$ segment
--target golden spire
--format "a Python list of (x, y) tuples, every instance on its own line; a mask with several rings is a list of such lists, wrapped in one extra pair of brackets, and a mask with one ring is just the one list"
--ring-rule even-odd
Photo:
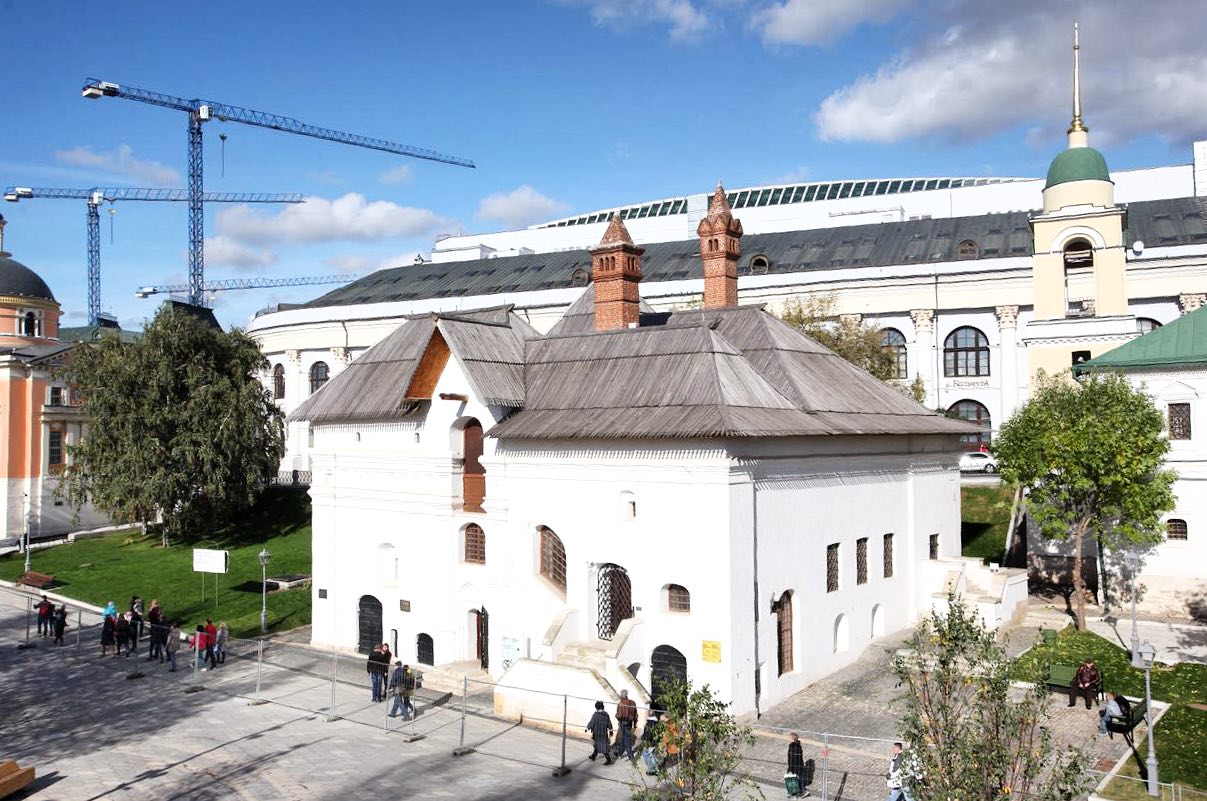
[[(1073, 60), (1073, 118), (1067, 133), (1071, 135), (1075, 133), (1082, 134), (1078, 139), (1084, 139), (1084, 134), (1089, 130), (1082, 121), (1080, 87), (1080, 70), (1079, 53), (1080, 49), (1079, 38), (1079, 24), (1075, 22), (1074, 29)], [(1072, 135), (1070, 141), (1070, 146), (1074, 146)], [(1083, 142), (1080, 146), (1084, 146)]]

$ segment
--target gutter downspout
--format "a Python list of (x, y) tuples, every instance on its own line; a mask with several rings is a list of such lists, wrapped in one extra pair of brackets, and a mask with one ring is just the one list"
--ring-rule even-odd
[(759, 643), (760, 639), (760, 599), (759, 576), (758, 529), (757, 494), (757, 484), (751, 475), (752, 515), (753, 602), (754, 636), (754, 691), (756, 719), (761, 719), (761, 669)]

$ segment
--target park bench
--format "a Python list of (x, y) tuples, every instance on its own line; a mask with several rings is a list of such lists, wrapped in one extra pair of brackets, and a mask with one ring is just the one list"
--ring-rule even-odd
[(56, 584), (56, 578), (52, 575), (32, 571), (24, 573), (17, 581), (17, 584), (39, 589), (46, 589)]
[(0, 761), (0, 798), (6, 798), (24, 789), (35, 780), (35, 770), (32, 766), (23, 768), (13, 760)]
[(1134, 748), (1132, 741), (1132, 731), (1145, 720), (1147, 709), (1147, 701), (1142, 701), (1132, 707), (1125, 715), (1113, 715), (1108, 718), (1106, 725), (1108, 732), (1122, 734), (1127, 742)]
[[(1051, 664), (1048, 669), (1046, 684), (1051, 689), (1058, 689), (1067, 693), (1072, 684), (1078, 669), (1078, 665), (1060, 664)], [(1100, 669), (1099, 674), (1099, 683), (1094, 689), (1094, 698), (1101, 699), (1103, 692), (1103, 677)]]

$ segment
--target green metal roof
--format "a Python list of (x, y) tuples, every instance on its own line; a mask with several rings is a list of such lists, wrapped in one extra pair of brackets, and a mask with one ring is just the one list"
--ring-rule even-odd
[(1078, 371), (1128, 371), (1152, 368), (1184, 366), (1207, 364), (1207, 307), (1204, 307), (1078, 366)]
[(1073, 181), (1090, 180), (1111, 181), (1104, 156), (1098, 151), (1089, 147), (1075, 147), (1061, 152), (1052, 161), (1047, 174), (1045, 189), (1060, 184)]

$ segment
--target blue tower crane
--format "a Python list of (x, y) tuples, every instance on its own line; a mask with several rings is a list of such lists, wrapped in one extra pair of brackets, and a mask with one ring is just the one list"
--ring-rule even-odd
[(188, 99), (105, 81), (89, 78), (81, 91), (84, 98), (116, 97), (186, 112), (188, 116), (188, 143), (187, 154), (189, 205), (189, 301), (200, 305), (204, 281), (203, 147), (202, 124), (212, 119), (235, 122), (401, 155), (453, 165), (474, 168), (473, 161), (442, 154), (432, 150), (404, 145), (388, 141), (310, 125), (288, 117), (200, 99)]
[[(95, 325), (100, 311), (100, 238), (99, 207), (103, 202), (132, 201), (182, 202), (190, 200), (188, 192), (180, 189), (130, 188), (57, 188), (8, 186), (4, 192), (4, 199), (11, 202), (37, 198), (85, 200), (87, 211), (88, 315), (89, 325)], [(210, 202), (237, 203), (301, 203), (306, 198), (299, 194), (241, 193), (203, 193), (203, 200)]]
[[(211, 292), (247, 289), (330, 284), (345, 284), (356, 280), (358, 276), (351, 274), (274, 278), (225, 279), (206, 282), (203, 286), (203, 292)], [(162, 293), (183, 293), (191, 291), (191, 285), (187, 284), (165, 285), (143, 286), (136, 290), (135, 297), (145, 298)]]

